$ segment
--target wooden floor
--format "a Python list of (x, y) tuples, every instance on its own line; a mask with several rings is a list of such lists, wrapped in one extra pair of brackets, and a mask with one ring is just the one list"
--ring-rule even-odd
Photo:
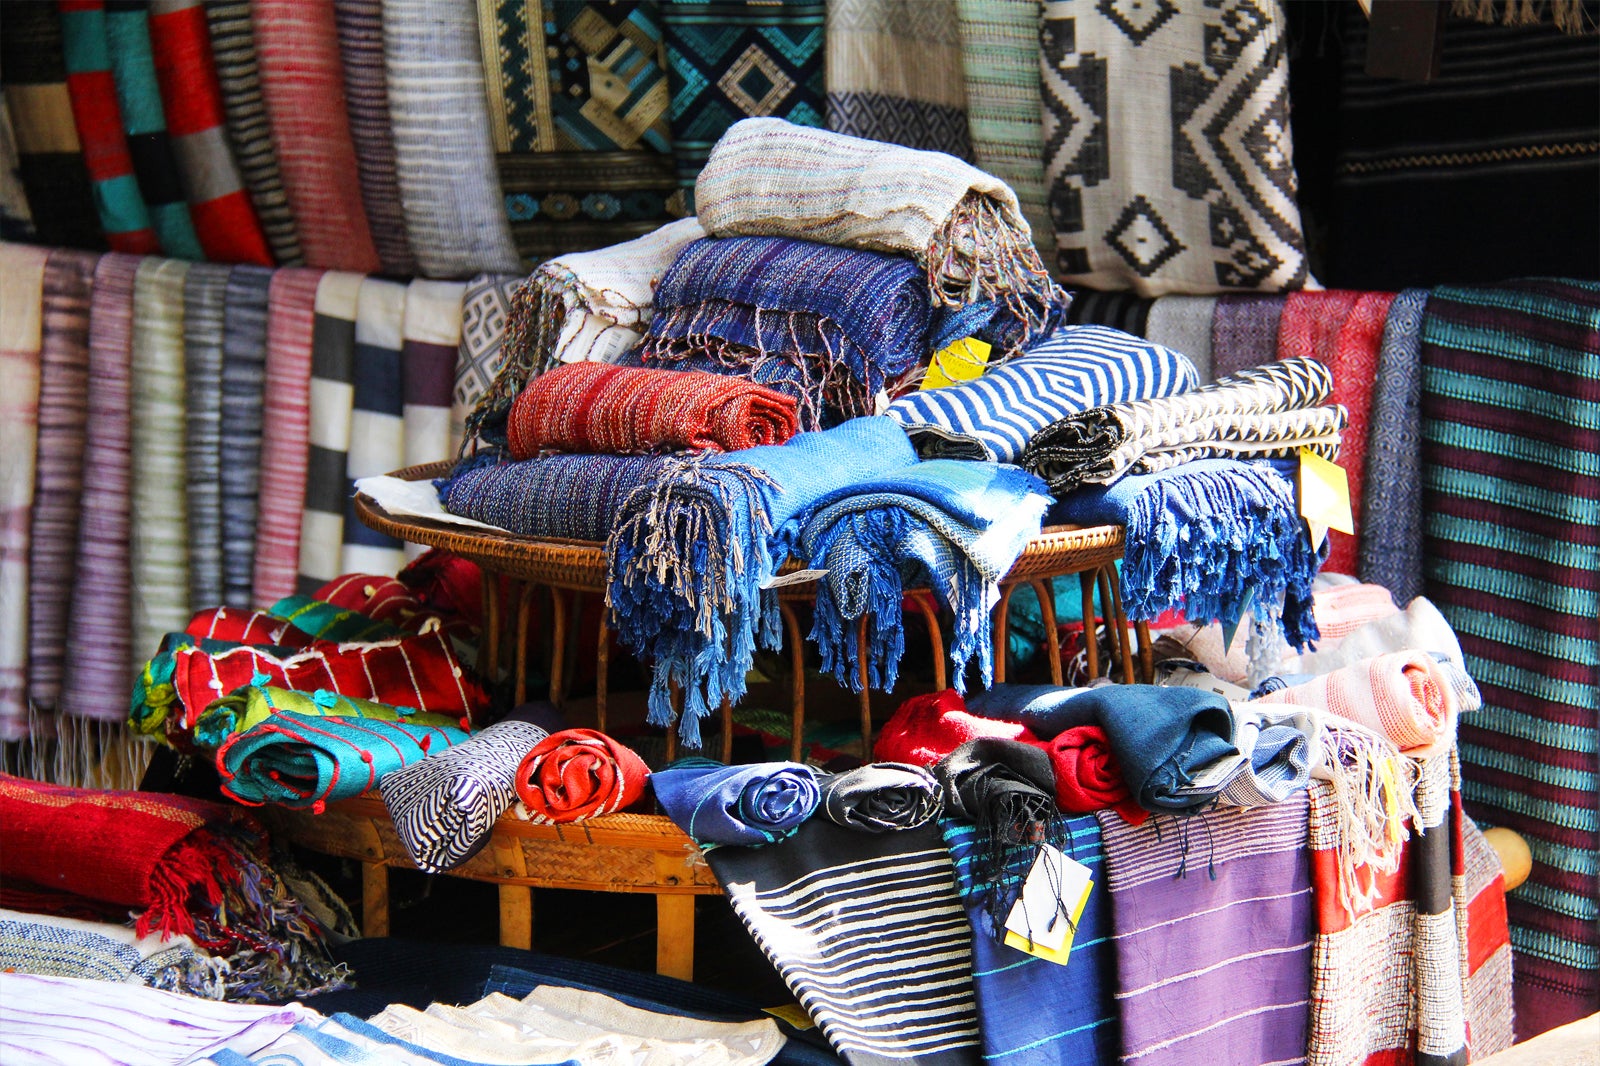
[(1600, 1013), (1548, 1032), (1478, 1062), (1483, 1066), (1600, 1066)]

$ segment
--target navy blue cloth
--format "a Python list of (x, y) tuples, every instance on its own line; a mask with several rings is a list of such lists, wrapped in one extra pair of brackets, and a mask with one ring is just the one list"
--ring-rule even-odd
[(798, 763), (772, 762), (729, 767), (693, 758), (651, 775), (650, 781), (662, 810), (690, 837), (703, 846), (733, 845), (756, 846), (774, 843), (792, 834), (816, 809), (821, 795), (815, 770)]
[(1049, 740), (1067, 729), (1095, 723), (1094, 713), (1085, 706), (1076, 706), (1071, 699), (1085, 690), (1044, 684), (1023, 684), (1002, 683), (966, 696), (966, 708), (971, 713), (988, 719), (1023, 724), (1040, 740)]
[(1217, 782), (1215, 788), (1200, 794), (1180, 793), (1198, 771), (1219, 759), (1237, 755), (1234, 715), (1228, 701), (1220, 695), (1193, 688), (1144, 685), (1108, 685), (1089, 689), (1070, 699), (1070, 713), (1090, 713), (1100, 725), (1120, 765), (1127, 786), (1141, 806), (1153, 812), (1172, 812), (1198, 808), (1213, 801), (1226, 781)]

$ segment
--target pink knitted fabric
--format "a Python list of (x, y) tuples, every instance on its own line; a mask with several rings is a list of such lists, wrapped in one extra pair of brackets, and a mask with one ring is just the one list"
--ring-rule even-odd
[(1337, 640), (1366, 624), (1398, 613), (1399, 609), (1395, 603), (1389, 590), (1381, 585), (1363, 583), (1339, 586), (1314, 593), (1314, 611), (1322, 640)]
[(1290, 704), (1323, 710), (1356, 723), (1387, 737), (1405, 754), (1421, 759), (1448, 749), (1454, 740), (1459, 699), (1446, 670), (1426, 651), (1405, 651), (1383, 655), (1336, 670), (1303, 685), (1280, 690), (1258, 698), (1256, 702)]

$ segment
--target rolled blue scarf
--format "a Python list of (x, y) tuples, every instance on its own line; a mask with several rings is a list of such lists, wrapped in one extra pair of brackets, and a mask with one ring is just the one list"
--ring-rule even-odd
[(662, 810), (700, 846), (757, 846), (774, 843), (789, 836), (818, 808), (820, 789), (816, 771), (802, 764), (779, 762), (726, 766), (702, 759), (688, 759), (651, 775), (650, 781)]

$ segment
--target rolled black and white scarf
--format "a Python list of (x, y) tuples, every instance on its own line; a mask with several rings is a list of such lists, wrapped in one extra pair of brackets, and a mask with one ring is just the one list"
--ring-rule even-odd
[(821, 783), (820, 811), (831, 821), (847, 828), (876, 833), (917, 828), (936, 818), (943, 810), (942, 791), (938, 782), (928, 770), (918, 766), (901, 763), (875, 763), (825, 778)]

